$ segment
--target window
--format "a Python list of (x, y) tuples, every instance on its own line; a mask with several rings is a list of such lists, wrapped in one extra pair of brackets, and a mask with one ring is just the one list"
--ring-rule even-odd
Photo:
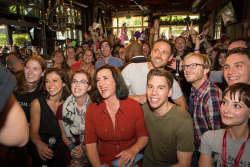
[[(185, 14), (187, 15), (172, 15), (164, 16), (160, 17), (160, 20), (165, 23), (161, 25), (160, 26), (159, 30), (160, 36), (166, 36), (164, 37), (169, 38), (172, 36), (170, 35), (178, 36), (184, 31), (185, 31), (187, 26), (186, 23), (185, 19), (188, 17), (190, 17), (190, 19), (199, 19), (199, 15), (191, 15)], [(194, 24), (193, 26), (196, 31), (199, 32), (199, 26)]]
[(112, 26), (113, 24), (113, 34), (118, 36), (119, 38), (121, 33), (121, 28), (124, 23), (126, 23), (126, 27), (128, 28), (128, 32), (127, 33), (130, 40), (132, 36), (132, 32), (135, 33), (137, 31), (141, 32), (146, 28), (148, 27), (148, 17), (144, 17), (139, 16), (135, 17), (132, 17), (128, 19), (125, 17), (117, 17), (112, 19), (113, 21)]

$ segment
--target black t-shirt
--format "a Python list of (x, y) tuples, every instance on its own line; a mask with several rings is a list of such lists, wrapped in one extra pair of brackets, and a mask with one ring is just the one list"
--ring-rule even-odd
[(15, 95), (17, 99), (17, 100), (22, 108), (23, 108), (24, 111), (28, 122), (30, 122), (30, 108), (31, 104), (34, 99), (39, 97), (40, 95), (41, 97), (40, 85), (38, 85), (36, 89), (32, 92), (29, 92), (27, 93), (23, 96), (18, 96), (16, 93)]

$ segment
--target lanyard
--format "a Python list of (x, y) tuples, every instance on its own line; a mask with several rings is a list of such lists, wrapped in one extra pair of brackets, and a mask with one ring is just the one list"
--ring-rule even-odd
[[(223, 137), (223, 141), (222, 154), (222, 167), (227, 167), (226, 158), (226, 139), (227, 129), (225, 129), (225, 132)], [(234, 166), (232, 167), (237, 167), (241, 158), (243, 152), (245, 147), (246, 143), (250, 137), (250, 128), (249, 130), (248, 137), (247, 139), (242, 145), (235, 160)]]

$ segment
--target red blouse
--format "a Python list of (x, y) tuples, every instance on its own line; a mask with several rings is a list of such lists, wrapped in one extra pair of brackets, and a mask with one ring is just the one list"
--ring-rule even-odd
[(107, 110), (105, 102), (101, 102), (98, 106), (97, 103), (91, 103), (88, 107), (86, 112), (85, 121), (85, 144), (97, 143), (97, 148), (101, 162), (101, 164), (108, 163), (111, 167), (111, 163), (116, 159), (115, 156), (124, 150), (129, 148), (136, 143), (137, 139), (142, 136), (148, 136), (145, 125), (144, 118), (144, 114), (140, 104), (131, 98), (127, 98), (126, 100), (120, 100), (120, 107), (117, 112), (115, 118), (115, 130), (110, 116)]

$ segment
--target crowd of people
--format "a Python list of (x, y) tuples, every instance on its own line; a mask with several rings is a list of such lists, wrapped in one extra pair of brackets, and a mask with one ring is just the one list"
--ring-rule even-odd
[[(243, 166), (250, 163), (250, 105), (250, 42), (250, 28), (248, 19), (243, 24), (244, 29), (242, 37), (228, 38), (213, 41), (209, 37), (209, 21), (204, 25), (201, 33), (195, 32), (193, 25), (179, 36), (168, 39), (159, 36), (159, 21), (155, 20), (154, 25), (145, 35), (143, 42), (133, 36), (127, 45), (125, 41), (128, 40), (126, 24), (122, 25), (122, 33), (120, 38), (110, 35), (106, 37), (101, 29), (96, 31), (89, 27), (89, 33), (84, 34), (85, 41), (79, 45), (71, 39), (66, 39), (64, 48), (56, 45), (54, 51), (49, 58), (41, 55), (41, 47), (37, 47), (35, 53), (30, 50), (13, 46), (10, 53), (6, 53), (7, 47), (2, 50), (2, 61), (6, 68), (1, 66), (0, 73), (4, 75), (1, 79), (0, 91), (4, 92), (1, 101), (1, 108), (0, 119), (6, 119), (5, 114), (15, 109), (9, 106), (13, 105), (20, 116), (20, 122), (16, 115), (11, 122), (12, 126), (0, 126), (0, 143), (14, 150), (10, 154), (16, 154), (14, 146), (22, 146), (21, 151), (26, 158), (5, 162), (12, 167), (16, 160), (20, 165), (38, 167), (43, 165), (60, 167), (64, 166), (75, 167), (89, 166), (100, 167), (105, 164), (111, 166), (117, 159), (117, 165), (122, 167), (135, 165), (144, 167), (163, 166), (190, 166), (194, 167), (227, 166)], [(15, 142), (9, 139), (15, 133), (20, 135)], [(143, 155), (142, 161), (137, 161), (139, 153)], [(27, 138), (28, 125), (29, 125), (29, 142)], [(51, 59), (52, 65), (47, 64)], [(10, 135), (5, 134), (12, 131)]]

